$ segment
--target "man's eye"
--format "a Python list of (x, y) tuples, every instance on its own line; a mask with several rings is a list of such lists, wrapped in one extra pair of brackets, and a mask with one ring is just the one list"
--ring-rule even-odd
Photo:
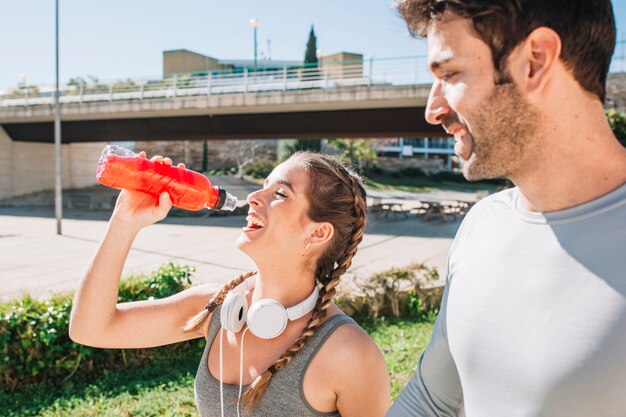
[(441, 79), (442, 80), (446, 82), (448, 82), (458, 73), (454, 72), (446, 72), (442, 74)]
[(276, 191), (275, 194), (276, 195), (282, 198), (287, 198), (287, 196), (283, 193), (279, 191)]

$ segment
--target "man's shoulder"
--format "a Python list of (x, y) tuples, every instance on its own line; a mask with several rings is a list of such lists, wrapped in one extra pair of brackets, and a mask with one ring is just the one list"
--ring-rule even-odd
[(470, 231), (476, 231), (492, 211), (496, 210), (508, 212), (513, 210), (519, 191), (516, 187), (500, 191), (483, 198), (474, 204), (465, 216), (457, 232), (454, 243), (451, 248), (451, 253), (455, 251), (459, 241), (464, 239)]
[(469, 211), (466, 218), (472, 217), (489, 209), (490, 206), (497, 205), (513, 208), (516, 200), (519, 194), (519, 190), (517, 187), (513, 187), (496, 192), (485, 197), (476, 202)]

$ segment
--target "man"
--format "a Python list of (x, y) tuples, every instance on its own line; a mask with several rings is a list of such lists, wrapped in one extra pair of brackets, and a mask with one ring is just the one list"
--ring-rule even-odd
[(397, 6), (414, 34), (428, 38), (429, 64), (434, 80), (426, 110), (427, 121), (440, 125), (456, 139), (455, 151), (463, 161), (463, 172), (467, 179), (506, 177), (517, 186), (480, 201), (466, 217), (450, 250), (446, 290), (432, 339), (418, 363), (416, 372), (387, 416), (554, 417), (587, 417), (626, 416), (626, 150), (616, 141), (604, 114), (605, 82), (615, 42), (615, 24), (610, 0), (400, 0)]

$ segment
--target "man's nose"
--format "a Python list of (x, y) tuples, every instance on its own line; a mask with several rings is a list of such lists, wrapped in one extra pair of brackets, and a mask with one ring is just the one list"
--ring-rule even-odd
[(447, 101), (444, 96), (441, 81), (435, 81), (431, 88), (429, 95), (425, 112), (425, 117), (427, 122), (434, 125), (441, 124), (443, 119), (451, 110)]

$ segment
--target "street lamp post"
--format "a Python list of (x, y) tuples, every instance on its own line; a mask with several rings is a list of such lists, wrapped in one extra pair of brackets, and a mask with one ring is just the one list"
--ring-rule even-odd
[(251, 25), (253, 29), (254, 43), (254, 68), (256, 71), (257, 63), (257, 29), (260, 23), (256, 18), (252, 18), (250, 21), (250, 25)]
[(60, 110), (59, 98), (60, 94), (59, 87), (59, 0), (55, 0), (55, 61), (56, 83), (54, 107), (55, 105), (54, 130), (55, 156), (55, 215), (57, 223), (57, 234), (62, 235), (61, 223), (62, 217), (62, 196), (61, 173), (61, 133)]

